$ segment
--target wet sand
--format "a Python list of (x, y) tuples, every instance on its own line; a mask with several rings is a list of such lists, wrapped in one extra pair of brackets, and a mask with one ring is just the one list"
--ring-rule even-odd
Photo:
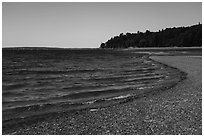
[(187, 73), (187, 79), (180, 82), (173, 88), (166, 90), (155, 91), (150, 95), (127, 101), (128, 102), (104, 108), (77, 111), (72, 113), (62, 113), (47, 117), (32, 124), (26, 124), (10, 130), (4, 130), (2, 134), (96, 134), (94, 135), (103, 134), (151, 134), (202, 134), (202, 64), (202, 57), (172, 56), (153, 56), (150, 58), (173, 67), (175, 67)]

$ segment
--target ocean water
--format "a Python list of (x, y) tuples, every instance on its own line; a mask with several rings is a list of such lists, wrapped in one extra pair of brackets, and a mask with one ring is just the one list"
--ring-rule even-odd
[(181, 72), (176, 69), (172, 68), (149, 59), (147, 54), (128, 51), (93, 49), (60, 49), (43, 49), (37, 48), (31, 49), (3, 49), (2, 68), (2, 91), (3, 121), (7, 121), (41, 115), (54, 112), (62, 112), (81, 108), (102, 106), (108, 102), (113, 103), (115, 100), (119, 100), (133, 96), (137, 96), (165, 87), (170, 87), (181, 80)]

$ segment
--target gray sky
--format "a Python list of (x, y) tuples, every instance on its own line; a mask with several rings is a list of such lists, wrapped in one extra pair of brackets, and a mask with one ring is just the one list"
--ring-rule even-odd
[(100, 47), (101, 42), (105, 42), (112, 37), (121, 33), (143, 31), (147, 30), (154, 31), (168, 27), (190, 26), (202, 21), (202, 2), (196, 3), (191, 2), (185, 3), (157, 3), (159, 2), (152, 3), (148, 2), (144, 3), (87, 3), (31, 3), (32, 2), (24, 3), (7, 3), (3, 2), (3, 29), (3, 47), (30, 46), (49, 46), (56, 47), (79, 48), (83, 48)]

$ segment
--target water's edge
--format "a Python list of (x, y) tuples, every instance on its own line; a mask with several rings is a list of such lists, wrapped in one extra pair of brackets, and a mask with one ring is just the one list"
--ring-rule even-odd
[(187, 73), (182, 71), (177, 68), (170, 66), (154, 60), (150, 58), (150, 56), (147, 57), (147, 58), (166, 67), (166, 68), (170, 68), (174, 69), (180, 73), (180, 78), (178, 82), (173, 84), (167, 85), (151, 90), (145, 90), (140, 94), (135, 96), (129, 95), (127, 94), (123, 96), (115, 97), (112, 99), (108, 99), (110, 100), (104, 99), (98, 100), (93, 103), (94, 102), (90, 102), (86, 104), (79, 104), (77, 105), (81, 105), (80, 107), (76, 107), (77, 104), (74, 104), (72, 108), (74, 109), (67, 110), (63, 112), (52, 112), (45, 114), (40, 115), (38, 116), (34, 116), (23, 118), (13, 119), (2, 121), (2, 128), (3, 132), (9, 131), (13, 129), (28, 125), (30, 125), (37, 122), (42, 122), (40, 121), (44, 120), (49, 117), (53, 117), (53, 118), (61, 113), (67, 113), (65, 114), (72, 113), (79, 113), (82, 111), (89, 111), (95, 109), (97, 110), (98, 109), (106, 107), (120, 105), (120, 104), (130, 102), (134, 100), (139, 99), (143, 97), (148, 96), (164, 93), (163, 91), (169, 89), (173, 87), (183, 80), (187, 78)]

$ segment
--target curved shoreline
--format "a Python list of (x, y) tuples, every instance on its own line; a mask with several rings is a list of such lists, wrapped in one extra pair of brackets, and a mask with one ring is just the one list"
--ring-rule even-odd
[[(171, 115), (171, 111), (167, 109), (173, 105), (173, 109), (175, 105), (180, 103), (174, 100), (169, 102), (166, 101), (175, 93), (176, 89), (178, 91), (183, 83), (185, 87), (186, 81), (190, 80), (188, 78), (183, 81), (178, 83), (177, 85), (170, 89), (165, 90), (165, 92), (160, 91), (161, 94), (155, 94), (152, 96), (147, 96), (134, 100), (129, 101), (125, 103), (105, 108), (100, 108), (96, 110), (93, 109), (89, 111), (85, 110), (80, 112), (76, 112), (68, 116), (66, 113), (61, 114), (55, 119), (50, 119), (38, 123), (25, 129), (21, 129), (12, 133), (13, 134), (182, 134), (186, 132), (177, 131), (172, 125), (165, 124), (163, 117), (167, 117), (167, 123), (169, 122), (169, 114), (162, 111), (167, 110)], [(195, 128), (199, 130), (199, 131), (191, 133), (195, 134), (200, 134), (202, 129), (203, 128)], [(40, 128), (44, 124), (48, 125), (44, 129)], [(160, 56), (160, 61), (157, 57), (156, 61), (162, 62)], [(175, 112), (174, 118), (176, 114), (181, 114), (182, 112), (179, 113)], [(177, 100), (179, 96), (175, 96)], [(161, 58), (165, 60), (163, 56)], [(82, 123), (78, 123), (79, 120)], [(175, 130), (169, 130), (173, 128)], [(172, 64), (167, 64), (168, 66)], [(184, 122), (184, 127), (186, 124)], [(58, 125), (57, 127), (53, 125)], [(152, 58), (155, 60), (155, 57)], [(166, 109), (167, 103), (168, 105)], [(170, 123), (172, 122), (170, 119)], [(82, 125), (79, 127), (77, 126)], [(165, 107), (162, 106), (165, 105)]]
[[(8, 110), (3, 111), (4, 116), (2, 120), (3, 124), (3, 129), (8, 129), (4, 127), (8, 127), (10, 128), (16, 125), (18, 125), (22, 123), (34, 123), (32, 122), (31, 122), (49, 115), (53, 115), (56, 113), (62, 113), (66, 112), (66, 113), (74, 111), (94, 109), (102, 108), (103, 107), (107, 107), (131, 101), (131, 100), (136, 99), (153, 94), (161, 90), (165, 90), (170, 88), (174, 86), (180, 81), (181, 81), (186, 78), (186, 74), (175, 68), (150, 59), (148, 55), (141, 58), (144, 58), (144, 62), (151, 62), (151, 64), (153, 64), (157, 66), (153, 72), (152, 76), (150, 75), (152, 78), (155, 74), (155, 79), (159, 79), (156, 81), (152, 81), (152, 83), (148, 84), (142, 84), (145, 86), (141, 86), (141, 88), (136, 88), (129, 91), (125, 90), (124, 89), (122, 93), (118, 90), (114, 91), (116, 92), (112, 96), (100, 97), (82, 102), (70, 103), (72, 102), (61, 102), (57, 103), (50, 105), (52, 104), (37, 105), (39, 104), (29, 106), (14, 108), (13, 111)], [(132, 85), (129, 85), (129, 89), (136, 87), (140, 87), (136, 83)], [(140, 81), (145, 79), (144, 75), (143, 77), (139, 77)], [(32, 113), (31, 114), (32, 110), (37, 111), (37, 113)], [(108, 95), (110, 94), (110, 91), (107, 91)], [(92, 93), (96, 94), (96, 92), (89, 92)], [(64, 108), (63, 110), (59, 109), (63, 107)], [(20, 113), (21, 114), (17, 115), (16, 114), (16, 113)], [(150, 77), (145, 78), (148, 80)], [(102, 94), (101, 91), (97, 91)], [(30, 111), (25, 111), (28, 109)], [(138, 80), (134, 81), (137, 82)], [(120, 86), (123, 87), (123, 85)], [(159, 75), (158, 77), (156, 76)]]

